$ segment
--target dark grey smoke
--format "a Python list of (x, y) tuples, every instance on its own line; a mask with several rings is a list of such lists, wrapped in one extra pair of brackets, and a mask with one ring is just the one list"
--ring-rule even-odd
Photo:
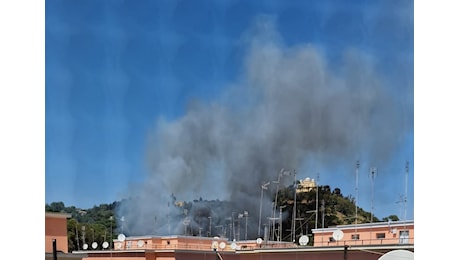
[[(183, 212), (172, 206), (170, 194), (174, 193), (178, 201), (191, 201), (201, 197), (206, 200), (216, 199), (230, 201), (235, 209), (220, 210), (197, 206), (192, 209), (202, 211), (201, 223), (189, 224), (204, 226), (203, 236), (211, 216), (212, 225), (226, 225), (225, 219), (245, 210), (249, 212), (249, 238), (256, 238), (262, 182), (275, 180), (280, 169), (298, 170), (301, 164), (311, 156), (331, 165), (346, 162), (352, 165), (359, 155), (365, 153), (374, 158), (388, 158), (398, 143), (402, 129), (408, 130), (398, 113), (401, 109), (374, 69), (372, 58), (356, 50), (349, 50), (344, 53), (343, 61), (338, 68), (331, 70), (326, 59), (316, 47), (308, 44), (288, 48), (284, 46), (272, 23), (263, 19), (246, 37), (248, 49), (243, 74), (217, 102), (209, 103), (196, 101), (189, 106), (185, 116), (174, 121), (159, 120), (149, 142), (148, 162), (151, 168), (151, 174), (144, 184), (130, 195), (138, 198), (133, 202), (124, 204), (119, 213), (126, 218), (126, 227), (134, 234), (184, 234), (184, 227), (182, 220), (193, 212)], [(266, 191), (263, 205), (264, 217), (269, 215), (272, 199)], [(292, 178), (283, 182), (292, 183)]]

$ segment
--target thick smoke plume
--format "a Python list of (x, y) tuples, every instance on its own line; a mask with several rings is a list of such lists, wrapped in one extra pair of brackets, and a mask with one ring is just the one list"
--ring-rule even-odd
[[(184, 116), (174, 121), (159, 120), (149, 142), (148, 162), (151, 168), (149, 179), (131, 195), (137, 199), (124, 204), (118, 213), (125, 218), (124, 229), (134, 235), (149, 234), (162, 235), (187, 233), (186, 229), (201, 227), (203, 237), (211, 230), (212, 235), (222, 232), (214, 226), (226, 226), (230, 217), (236, 218), (239, 213), (248, 211), (248, 238), (255, 239), (258, 225), (262, 183), (275, 180), (281, 168), (298, 171), (301, 165), (312, 158), (320, 158), (322, 163), (337, 164), (345, 162), (352, 164), (363, 153), (375, 158), (388, 158), (400, 141), (401, 131), (406, 127), (400, 114), (401, 109), (374, 68), (372, 58), (355, 50), (347, 50), (340, 65), (329, 66), (325, 57), (315, 46), (307, 44), (293, 47), (284, 46), (272, 23), (261, 21), (247, 36), (247, 50), (243, 73), (216, 102), (210, 103), (196, 101), (190, 104)], [(231, 208), (219, 209), (200, 205), (200, 199), (228, 201)], [(189, 201), (198, 200), (192, 208), (192, 212), (184, 212), (173, 206), (174, 201)], [(271, 209), (271, 194), (264, 192), (263, 215), (268, 216)], [(196, 215), (189, 224), (183, 222), (186, 216)], [(282, 181), (290, 185), (294, 177), (289, 177)]]

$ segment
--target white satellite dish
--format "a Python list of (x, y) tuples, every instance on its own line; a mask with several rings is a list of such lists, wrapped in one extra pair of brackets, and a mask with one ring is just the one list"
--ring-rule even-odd
[(138, 240), (137, 245), (139, 247), (143, 247), (144, 245), (144, 241), (140, 240)]
[(235, 250), (237, 248), (237, 244), (234, 242), (232, 243), (231, 244), (231, 249)]
[(299, 244), (303, 246), (307, 245), (309, 241), (309, 239), (307, 235), (302, 235), (299, 239)]
[(226, 245), (226, 243), (225, 242), (221, 242), (219, 245), (220, 250), (221, 249), (225, 249)]
[(213, 241), (211, 247), (213, 249), (217, 249), (218, 247), (219, 246), (217, 241)]
[(93, 242), (92, 244), (92, 248), (95, 249), (97, 248), (98, 244), (97, 242)]
[(126, 238), (124, 234), (119, 234), (118, 236), (118, 240), (121, 241), (125, 241)]
[(389, 252), (386, 253), (379, 258), (377, 259), (380, 260), (397, 260), (402, 259), (413, 260), (414, 258), (414, 253), (408, 250), (401, 250), (397, 249), (399, 250), (393, 250)]
[(262, 238), (257, 238), (256, 243), (258, 244), (262, 244), (263, 241)]
[(88, 244), (85, 243), (83, 246), (84, 251), (85, 250), (88, 249)]
[(105, 242), (103, 242), (102, 246), (104, 249), (108, 248), (109, 244), (106, 240)]
[(333, 232), (333, 237), (335, 241), (340, 241), (343, 237), (344, 235), (342, 231), (338, 229)]

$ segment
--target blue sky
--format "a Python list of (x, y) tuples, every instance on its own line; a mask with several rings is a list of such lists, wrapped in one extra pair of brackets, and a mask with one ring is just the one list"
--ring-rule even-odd
[[(193, 136), (188, 131), (187, 122), (217, 117), (222, 112), (223, 132), (211, 126), (212, 134), (223, 133), (238, 122), (230, 114), (241, 116), (241, 122), (258, 122), (261, 114), (249, 112), (244, 109), (260, 109), (258, 99), (272, 93), (280, 95), (275, 87), (283, 83), (282, 78), (289, 76), (289, 71), (276, 72), (283, 69), (278, 61), (293, 69), (294, 78), (300, 80), (299, 74), (308, 73), (308, 64), (327, 75), (322, 78), (338, 89), (357, 82), (364, 86), (354, 90), (363, 109), (368, 100), (372, 109), (364, 112), (373, 126), (356, 131), (353, 127), (338, 136), (345, 139), (365, 135), (364, 141), (346, 156), (340, 156), (346, 149), (338, 152), (325, 145), (298, 148), (306, 153), (294, 154), (300, 158), (286, 158), (290, 165), (273, 164), (273, 177), (280, 167), (295, 168), (300, 178), (320, 176), (319, 183), (341, 188), (344, 195), (355, 194), (355, 160), (361, 161), (358, 204), (369, 211), (370, 183), (368, 172), (370, 167), (379, 167), (375, 183), (375, 214), (379, 218), (393, 214), (401, 215), (401, 207), (396, 203), (405, 188), (405, 162), (409, 161), (407, 218), (413, 218), (414, 104), (414, 10), (412, 1), (117, 1), (90, 0), (68, 1), (47, 0), (45, 17), (45, 99), (46, 148), (45, 153), (45, 202), (62, 201), (66, 204), (84, 208), (121, 199), (131, 194), (130, 190), (159, 179), (169, 187), (171, 180), (205, 178), (220, 180), (219, 174), (232, 174), (234, 168), (226, 158), (238, 158), (219, 149), (226, 144), (233, 144), (232, 139), (220, 142), (221, 138), (205, 139), (219, 151), (216, 157), (205, 158), (196, 156), (190, 161), (183, 159), (192, 153), (177, 150), (184, 143), (171, 141)], [(216, 193), (215, 189), (204, 193), (201, 185), (191, 185), (193, 192), (185, 192), (179, 199), (190, 200)], [(376, 159), (378, 153), (368, 154), (367, 144), (388, 151), (384, 160)], [(318, 89), (319, 100), (341, 104), (334, 92), (330, 96)], [(214, 155), (197, 142), (189, 147), (199, 153)], [(175, 161), (163, 165), (159, 158), (169, 160), (174, 153), (183, 160), (179, 166)], [(271, 128), (269, 119), (252, 126), (261, 131)], [(190, 168), (192, 177), (168, 172), (168, 170), (180, 172)], [(386, 137), (395, 137), (393, 146), (386, 148)], [(248, 130), (240, 126), (231, 133), (246, 134)], [(312, 104), (312, 109), (322, 111), (329, 106)], [(213, 172), (195, 177), (195, 169)], [(317, 136), (319, 140), (338, 137), (332, 134)], [(375, 87), (367, 100), (367, 83)], [(257, 87), (264, 84), (270, 86), (271, 93)], [(265, 150), (261, 141), (251, 148)], [(265, 174), (256, 174), (253, 179), (260, 182)], [(297, 87), (297, 80), (284, 82)], [(325, 120), (335, 129), (341, 126)], [(342, 97), (353, 97), (351, 90)], [(268, 70), (276, 80), (265, 75)]]

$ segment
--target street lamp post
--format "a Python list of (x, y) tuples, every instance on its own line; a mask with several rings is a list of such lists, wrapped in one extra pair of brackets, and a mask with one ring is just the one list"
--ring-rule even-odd
[(259, 219), (258, 236), (259, 239), (260, 237), (261, 224), (262, 210), (263, 195), (263, 191), (268, 189), (268, 185), (271, 183), (269, 182), (266, 183), (261, 185), (261, 197), (260, 204)]

